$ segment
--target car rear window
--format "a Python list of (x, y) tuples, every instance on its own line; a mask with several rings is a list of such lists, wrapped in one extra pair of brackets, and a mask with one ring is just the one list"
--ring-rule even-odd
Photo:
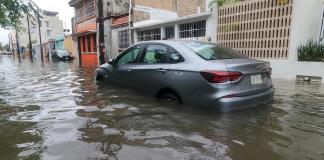
[(195, 52), (197, 55), (206, 60), (210, 60), (229, 59), (242, 58), (246, 58), (246, 57), (230, 48), (227, 48), (216, 44), (199, 42), (190, 42), (188, 43), (184, 43), (185, 46)]

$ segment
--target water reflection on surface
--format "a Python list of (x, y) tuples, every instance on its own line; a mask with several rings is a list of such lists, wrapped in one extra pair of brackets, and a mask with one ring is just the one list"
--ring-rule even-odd
[(324, 159), (324, 88), (318, 85), (300, 85), (287, 81), (275, 81), (276, 92), (274, 102), (271, 106), (265, 106), (227, 114), (217, 113), (211, 113), (184, 106), (179, 106), (165, 102), (160, 102), (149, 96), (100, 83), (96, 84), (94, 80), (94, 67), (79, 67), (75, 62), (31, 63), (27, 60), (22, 60), (21, 63), (9, 56), (0, 56), (0, 157), (7, 159), (144, 159), (164, 160), (175, 159), (268, 159)]

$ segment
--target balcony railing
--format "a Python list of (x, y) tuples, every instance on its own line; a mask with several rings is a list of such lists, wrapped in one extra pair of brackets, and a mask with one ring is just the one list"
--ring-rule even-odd
[(78, 9), (76, 9), (75, 13), (76, 23), (79, 23), (86, 20), (91, 17), (94, 17), (95, 15), (95, 9), (94, 2), (92, 1), (88, 1), (85, 5)]

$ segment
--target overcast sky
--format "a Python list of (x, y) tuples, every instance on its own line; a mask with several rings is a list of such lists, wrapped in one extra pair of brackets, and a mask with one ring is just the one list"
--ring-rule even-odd
[[(62, 21), (63, 19), (63, 24), (66, 24), (66, 28), (71, 29), (71, 18), (74, 14), (73, 8), (69, 7), (69, 6), (68, 2), (71, 0), (34, 0), (34, 2), (41, 8), (50, 11), (54, 11), (59, 12), (59, 16)], [(5, 30), (0, 28), (0, 42), (3, 43), (8, 43), (8, 31)]]

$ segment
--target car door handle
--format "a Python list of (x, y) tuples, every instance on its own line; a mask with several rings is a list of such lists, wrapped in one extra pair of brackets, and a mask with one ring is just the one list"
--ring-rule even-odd
[(161, 68), (156, 70), (158, 72), (165, 73), (166, 71), (167, 70)]

